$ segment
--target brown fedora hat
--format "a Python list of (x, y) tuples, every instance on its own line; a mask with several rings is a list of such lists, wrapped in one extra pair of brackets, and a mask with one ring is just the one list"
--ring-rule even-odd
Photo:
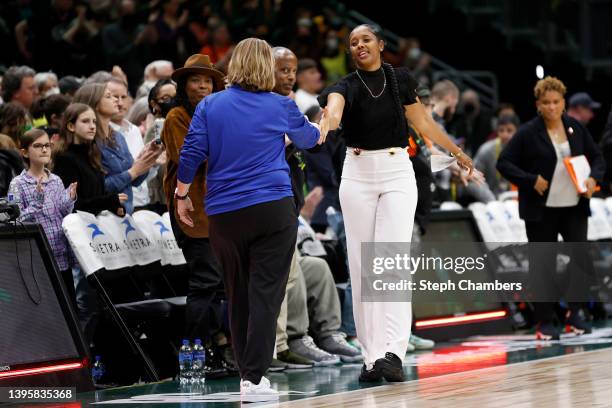
[(192, 74), (197, 74), (208, 75), (213, 79), (215, 90), (218, 91), (224, 89), (224, 82), (223, 80), (225, 75), (220, 71), (214, 68), (213, 64), (211, 63), (208, 55), (194, 54), (187, 59), (184, 65), (184, 67), (176, 69), (171, 76), (174, 81), (178, 81), (178, 79), (184, 76)]

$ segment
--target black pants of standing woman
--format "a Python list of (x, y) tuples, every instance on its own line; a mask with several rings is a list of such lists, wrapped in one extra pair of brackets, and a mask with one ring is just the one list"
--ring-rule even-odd
[(291, 260), (295, 247), (297, 235), (297, 213), (293, 198), (289, 197), (280, 200), (258, 204), (230, 212), (209, 216), (211, 246), (222, 267), (229, 306), (229, 316), (233, 348), (241, 379), (250, 381), (254, 384), (258, 384), (272, 361), (276, 335), (275, 329), (288, 278)]
[(588, 295), (588, 284), (593, 275), (592, 265), (586, 252), (586, 244), (574, 244), (571, 250), (571, 261), (568, 267), (569, 274), (567, 284), (560, 286), (557, 282), (556, 271), (557, 263), (556, 258), (557, 250), (561, 246), (557, 242), (559, 233), (565, 242), (574, 243), (585, 243), (587, 239), (588, 217), (578, 206), (555, 208), (548, 207), (543, 209), (541, 221), (526, 221), (526, 231), (529, 242), (552, 243), (548, 245), (538, 244), (531, 246), (529, 259), (530, 267), (530, 281), (535, 291), (534, 316), (539, 323), (548, 323), (553, 320), (555, 303), (563, 298), (574, 300), (569, 302), (569, 307), (573, 313), (585, 305)]

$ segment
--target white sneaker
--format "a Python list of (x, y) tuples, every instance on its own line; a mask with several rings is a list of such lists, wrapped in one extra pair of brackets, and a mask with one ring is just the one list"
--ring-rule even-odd
[(262, 376), (260, 381), (257, 385), (247, 380), (242, 380), (240, 384), (241, 400), (243, 402), (258, 402), (278, 400), (279, 398), (279, 392), (271, 388), (270, 382), (267, 378)]

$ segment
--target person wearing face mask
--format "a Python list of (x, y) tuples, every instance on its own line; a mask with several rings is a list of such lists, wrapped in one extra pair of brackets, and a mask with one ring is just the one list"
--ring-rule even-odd
[(448, 125), (449, 132), (455, 135), (459, 135), (465, 139), (465, 146), (466, 150), (474, 154), (478, 151), (479, 147), (486, 141), (492, 130), (492, 112), (481, 106), (479, 94), (470, 88), (461, 93), (459, 112)]
[(325, 45), (322, 57), (321, 58), (321, 64), (326, 74), (326, 85), (331, 85), (348, 73), (347, 55), (345, 51), (345, 47), (342, 45), (336, 30), (330, 29), (326, 35)]
[[(146, 144), (160, 138), (165, 122), (166, 117), (171, 109), (176, 106), (176, 84), (170, 79), (161, 79), (156, 82), (150, 91), (148, 97), (148, 105), (150, 113), (153, 115), (154, 119), (146, 131), (144, 139)], [(166, 195), (164, 191), (163, 182), (166, 173), (167, 155), (165, 150), (160, 157), (159, 162), (163, 163), (158, 169), (157, 176), (148, 182), (149, 193), (151, 206), (156, 210), (163, 214), (167, 209), (167, 204)]]

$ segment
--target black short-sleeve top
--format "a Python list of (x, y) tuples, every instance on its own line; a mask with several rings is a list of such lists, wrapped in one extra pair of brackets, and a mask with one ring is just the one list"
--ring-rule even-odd
[[(325, 89), (318, 98), (321, 107), (326, 107), (328, 96), (332, 93), (339, 93), (345, 98), (345, 104), (342, 119), (342, 125), (343, 133), (347, 146), (360, 148), (368, 150), (377, 150), (392, 147), (406, 147), (408, 143), (408, 135), (403, 133), (405, 128), (400, 121), (400, 116), (397, 103), (392, 90), (391, 79), (386, 77), (382, 67), (376, 71), (366, 71), (358, 70), (347, 75), (336, 83)], [(394, 68), (395, 75), (397, 80), (400, 101), (402, 105), (409, 105), (417, 102), (416, 88), (418, 84), (407, 68)], [(406, 119), (402, 116), (401, 121)]]

